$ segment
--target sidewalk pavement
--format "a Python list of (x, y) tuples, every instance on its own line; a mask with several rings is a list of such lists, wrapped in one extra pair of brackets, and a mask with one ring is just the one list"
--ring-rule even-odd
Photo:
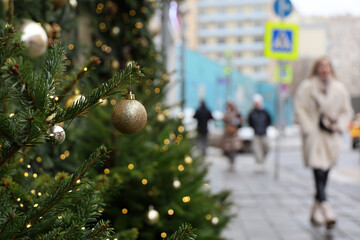
[[(215, 192), (229, 188), (232, 192), (231, 199), (234, 203), (231, 211), (237, 215), (223, 232), (223, 237), (230, 240), (360, 240), (360, 167), (359, 152), (352, 151), (344, 144), (338, 166), (330, 172), (330, 176), (328, 188), (328, 196), (331, 204), (337, 216), (338, 222), (335, 229), (327, 230), (323, 227), (314, 227), (310, 224), (309, 217), (314, 192), (312, 172), (303, 166), (301, 157), (300, 140), (292, 135), (291, 139), (283, 139), (285, 144), (280, 144), (280, 150), (277, 154), (274, 149), (269, 153), (266, 164), (266, 173), (254, 173), (254, 160), (252, 154), (239, 154), (236, 159), (235, 172), (228, 171), (229, 164), (219, 148), (209, 147), (205, 162), (210, 165), (208, 176), (211, 190)], [(275, 155), (279, 163), (279, 177), (276, 181), (274, 177)]]

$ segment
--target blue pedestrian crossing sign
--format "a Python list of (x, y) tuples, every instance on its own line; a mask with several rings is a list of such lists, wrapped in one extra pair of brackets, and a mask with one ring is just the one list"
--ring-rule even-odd
[(282, 60), (293, 60), (297, 59), (298, 55), (298, 25), (294, 24), (283, 23), (271, 22), (267, 22), (266, 26), (265, 37), (264, 39), (265, 43), (264, 55), (271, 58)]

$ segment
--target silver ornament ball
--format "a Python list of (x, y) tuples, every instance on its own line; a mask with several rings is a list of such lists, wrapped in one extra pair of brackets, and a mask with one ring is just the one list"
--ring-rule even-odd
[(65, 132), (63, 128), (57, 125), (50, 127), (47, 132), (49, 140), (52, 144), (56, 145), (60, 144), (64, 141), (66, 136)]
[(153, 206), (149, 206), (149, 209), (147, 213), (147, 219), (150, 224), (154, 224), (159, 220), (160, 216), (158, 211), (154, 209), (154, 207)]
[(21, 28), (22, 33), (21, 38), (21, 39), (24, 43), (28, 51), (32, 57), (38, 57), (42, 55), (47, 51), (48, 43), (48, 38), (45, 29), (35, 22), (30, 20), (25, 20)]

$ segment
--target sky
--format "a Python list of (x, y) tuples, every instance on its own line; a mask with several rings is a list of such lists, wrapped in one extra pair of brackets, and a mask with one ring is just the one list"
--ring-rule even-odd
[(355, 16), (360, 16), (360, 0), (290, 0), (295, 7), (302, 15), (309, 16), (333, 16), (344, 15), (349, 14)]

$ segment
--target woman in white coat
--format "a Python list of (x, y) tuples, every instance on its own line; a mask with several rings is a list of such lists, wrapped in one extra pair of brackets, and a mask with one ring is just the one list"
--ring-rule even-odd
[(333, 228), (336, 222), (334, 214), (328, 202), (325, 189), (329, 172), (331, 168), (335, 165), (338, 158), (339, 150), (339, 143), (341, 132), (345, 131), (351, 119), (353, 112), (350, 101), (350, 95), (341, 81), (337, 80), (330, 59), (325, 56), (316, 61), (311, 74), (309, 78), (302, 81), (296, 92), (294, 104), (295, 106), (295, 120), (299, 124), (302, 131), (303, 149), (303, 157), (305, 165), (313, 169), (316, 191), (314, 204), (312, 208), (310, 221), (316, 225), (326, 224), (327, 229)]

